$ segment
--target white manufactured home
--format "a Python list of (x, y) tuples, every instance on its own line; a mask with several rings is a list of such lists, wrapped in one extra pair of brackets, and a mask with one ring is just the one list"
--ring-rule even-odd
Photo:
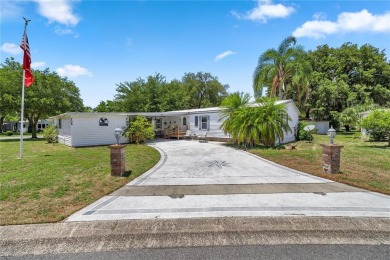
[[(221, 108), (217, 107), (194, 109), (177, 111), (159, 112), (99, 113), (77, 112), (72, 112), (59, 115), (53, 117), (55, 123), (59, 130), (58, 141), (63, 144), (74, 147), (86, 146), (105, 145), (116, 143), (114, 132), (117, 127), (124, 129), (131, 118), (141, 114), (146, 117), (154, 124), (156, 137), (163, 137), (167, 138), (174, 137), (178, 138), (183, 137), (187, 130), (191, 131), (191, 135), (196, 136), (206, 136), (207, 140), (226, 141), (230, 140), (230, 136), (224, 134), (220, 127), (222, 123), (220, 114)], [(295, 141), (294, 133), (298, 124), (299, 111), (292, 100), (276, 101), (285, 105), (288, 113), (291, 118), (289, 122), (292, 132), (285, 133), (285, 136), (281, 143), (286, 143)], [(120, 143), (128, 143), (128, 139), (121, 136)]]

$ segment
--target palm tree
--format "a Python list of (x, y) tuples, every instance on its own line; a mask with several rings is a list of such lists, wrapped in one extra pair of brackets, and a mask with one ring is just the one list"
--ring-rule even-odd
[(293, 76), (297, 69), (297, 64), (293, 62), (296, 60), (296, 56), (299, 51), (298, 50), (302, 47), (295, 47), (296, 39), (294, 36), (289, 36), (282, 41), (277, 50), (272, 48), (267, 50), (259, 57), (258, 64), (254, 72), (253, 79), (253, 86), (255, 94), (255, 97), (260, 97), (264, 87), (267, 87), (268, 96), (278, 96), (281, 100), (286, 89), (286, 85), (290, 83)]
[(281, 142), (284, 138), (284, 133), (292, 131), (288, 123), (291, 119), (288, 114), (286, 108), (285, 104), (277, 104), (275, 98), (263, 98), (257, 99), (255, 104), (257, 105), (256, 110), (256, 119), (255, 123), (259, 129), (258, 131), (260, 134), (260, 142), (268, 146), (272, 146), (276, 144), (276, 142)]
[(294, 68), (293, 74), (291, 78), (291, 82), (286, 91), (286, 97), (294, 100), (296, 104), (301, 111), (305, 110), (305, 106), (308, 100), (310, 92), (310, 84), (312, 77), (312, 67), (309, 60), (307, 56), (302, 47), (298, 46), (296, 49), (295, 58), (292, 65)]
[[(286, 108), (283, 104), (277, 104), (275, 98), (267, 98), (263, 97), (255, 102), (254, 104), (241, 106), (237, 106), (233, 113), (227, 113), (228, 109), (225, 110), (226, 115), (225, 120), (222, 125), (225, 133), (229, 133), (234, 141), (240, 145), (249, 146), (253, 146), (261, 143), (268, 146), (275, 145), (277, 141), (280, 141), (284, 139), (284, 133), (291, 130), (288, 124), (289, 117), (287, 113)], [(232, 100), (238, 100), (240, 96), (240, 93), (236, 93), (236, 97), (232, 98)], [(239, 104), (239, 102), (231, 102), (235, 104)]]
[(232, 120), (233, 117), (234, 119), (234, 114), (240, 109), (245, 107), (249, 104), (250, 96), (248, 93), (239, 92), (235, 92), (227, 96), (221, 103), (221, 108), (223, 108), (220, 113), (221, 113), (221, 117), (219, 121), (223, 121), (223, 122), (220, 127), (224, 132), (226, 134), (231, 132)]

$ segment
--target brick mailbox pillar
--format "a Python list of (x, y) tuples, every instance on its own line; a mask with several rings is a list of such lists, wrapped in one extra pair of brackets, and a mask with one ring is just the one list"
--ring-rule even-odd
[(323, 162), (323, 168), (325, 172), (326, 173), (330, 173), (334, 174), (340, 172), (340, 160), (341, 150), (344, 146), (332, 144), (320, 144), (323, 148), (323, 152), (322, 156)]
[(125, 145), (109, 145), (110, 151), (111, 171), (111, 176), (124, 176), (125, 174), (125, 148), (124, 150)]

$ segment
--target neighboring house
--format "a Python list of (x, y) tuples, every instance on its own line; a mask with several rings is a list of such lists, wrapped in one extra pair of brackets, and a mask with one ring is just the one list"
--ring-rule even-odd
[[(3, 123), (3, 131), (7, 131), (20, 132), (21, 127), (20, 126), (20, 122), (14, 121), (8, 121)], [(44, 120), (39, 120), (36, 128), (37, 132), (43, 131), (47, 126), (52, 124), (52, 121), (48, 119)], [(24, 121), (23, 126), (23, 132), (28, 132), (29, 128), (29, 123), (28, 121)]]
[[(217, 107), (206, 108), (174, 111), (162, 112), (146, 112), (112, 113), (71, 112), (52, 117), (59, 130), (58, 141), (66, 145), (74, 147), (83, 146), (106, 145), (116, 143), (114, 132), (115, 128), (125, 128), (130, 118), (138, 115), (142, 115), (148, 118), (155, 127), (156, 137), (162, 137), (165, 129), (170, 128), (178, 128), (182, 131), (190, 130), (192, 134), (199, 136), (207, 133), (207, 140), (225, 141), (230, 140), (230, 136), (224, 134), (220, 127), (222, 123), (220, 120), (221, 116), (220, 112), (222, 108)], [(285, 133), (285, 139), (280, 143), (287, 143), (295, 140), (294, 132), (295, 132), (298, 122), (299, 111), (292, 100), (276, 101), (286, 105), (287, 111), (291, 119), (289, 122), (292, 132)], [(127, 143), (128, 139), (121, 136), (120, 143)]]

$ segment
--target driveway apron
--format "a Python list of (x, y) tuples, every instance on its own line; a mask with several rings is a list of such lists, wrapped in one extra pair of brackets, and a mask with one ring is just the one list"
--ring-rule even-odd
[(66, 221), (79, 221), (168, 218), (224, 217), (239, 216), (332, 216), (357, 217), (390, 217), (390, 196), (367, 191), (314, 176), (287, 168), (246, 152), (229, 147), (221, 143), (210, 142), (206, 143), (201, 143), (194, 141), (158, 140), (149, 144), (160, 152), (161, 158), (157, 165), (122, 188), (90, 205), (69, 217)]

